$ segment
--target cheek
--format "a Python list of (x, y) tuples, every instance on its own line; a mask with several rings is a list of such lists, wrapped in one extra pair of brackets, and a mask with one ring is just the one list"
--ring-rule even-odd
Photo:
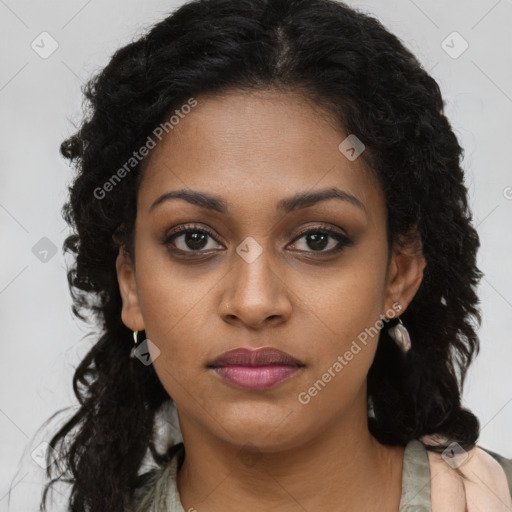
[(159, 352), (153, 361), (154, 368), (164, 387), (172, 398), (179, 397), (184, 390), (194, 388), (191, 384), (193, 380), (191, 376), (203, 361), (205, 340), (200, 338), (205, 332), (204, 320), (200, 318), (199, 312), (204, 311), (205, 297), (211, 287), (193, 283), (188, 274), (182, 273), (177, 275), (176, 269), (172, 270), (168, 263), (158, 263), (158, 258), (151, 260), (145, 265), (141, 258), (138, 273), (138, 288), (140, 305), (145, 325), (146, 336), (158, 347)]
[[(317, 404), (310, 408), (322, 410), (330, 407), (332, 403), (351, 399), (365, 380), (374, 357), (382, 326), (383, 288), (385, 269), (374, 260), (370, 261), (361, 257), (337, 271), (336, 279), (325, 280), (323, 288), (316, 288), (323, 293), (318, 293), (310, 303), (314, 305), (314, 315), (310, 315), (310, 321), (321, 329), (322, 335), (310, 328), (310, 339), (314, 341), (314, 363), (308, 379), (308, 388), (302, 390)], [(317, 317), (321, 322), (313, 321), (313, 317)]]
[(146, 242), (149, 249), (139, 259), (137, 270), (137, 286), (141, 310), (146, 327), (146, 333), (149, 338), (153, 337), (154, 341), (162, 351), (173, 351), (179, 355), (182, 351), (173, 346), (176, 340), (190, 340), (190, 348), (202, 341), (197, 339), (198, 333), (208, 332), (204, 313), (209, 299), (209, 295), (215, 292), (215, 285), (220, 277), (205, 268), (201, 269), (198, 265), (192, 269), (172, 262), (165, 249), (159, 248), (153, 248)]
[(334, 276), (324, 280), (323, 286), (319, 283), (314, 299), (311, 303), (319, 317), (329, 329), (326, 333), (341, 348), (350, 344), (352, 340), (366, 337), (362, 333), (367, 332), (370, 340), (375, 333), (375, 326), (383, 312), (384, 300), (384, 286), (385, 268), (379, 268), (379, 264), (376, 260), (370, 262), (362, 258), (354, 258), (353, 262), (340, 268)]
[[(380, 332), (378, 300), (372, 295), (363, 297), (359, 294), (356, 300), (338, 300), (328, 321), (336, 333), (328, 338), (316, 336), (314, 364), (310, 368), (306, 377), (294, 398), (301, 407), (300, 413), (312, 418), (335, 418), (343, 411), (348, 412), (354, 400), (364, 394), (366, 378), (376, 352)], [(362, 397), (361, 403), (365, 401)]]

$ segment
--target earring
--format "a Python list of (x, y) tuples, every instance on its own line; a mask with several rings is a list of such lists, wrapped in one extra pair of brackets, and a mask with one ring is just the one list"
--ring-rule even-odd
[(134, 346), (132, 348), (130, 352), (130, 358), (134, 359), (136, 356), (135, 352), (138, 347), (139, 344), (140, 346), (140, 342), (138, 345), (138, 333), (143, 331), (133, 331)]
[(394, 326), (389, 329), (388, 332), (391, 338), (395, 341), (402, 351), (404, 353), (408, 352), (411, 347), (411, 341), (409, 333), (405, 326), (403, 324), (400, 318), (398, 318), (398, 323)]

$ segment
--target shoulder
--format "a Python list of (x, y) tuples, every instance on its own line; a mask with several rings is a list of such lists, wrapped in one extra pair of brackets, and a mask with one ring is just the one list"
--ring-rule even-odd
[(512, 494), (512, 458), (507, 458), (500, 454), (485, 448), (481, 446), (479, 446), (481, 449), (491, 456), (499, 463), (506, 475), (510, 493)]
[(165, 470), (162, 468), (155, 468), (138, 477), (143, 480), (143, 483), (137, 487), (134, 493), (130, 509), (125, 512), (142, 512), (149, 511), (155, 499), (155, 493), (158, 482), (161, 480)]
[(162, 511), (173, 512), (184, 512), (181, 503), (179, 493), (177, 486), (178, 458), (174, 456), (166, 466), (159, 468), (148, 473), (146, 482), (140, 487), (137, 490), (132, 501), (132, 509), (125, 512), (158, 512)]
[(512, 473), (511, 475), (512, 461), (494, 452), (485, 449), (478, 445), (466, 452), (456, 443), (451, 443), (442, 454), (429, 450), (428, 455), (431, 472), (431, 494), (433, 510), (445, 510), (445, 506), (450, 505), (446, 510), (455, 510), (467, 503), (470, 511), (475, 510), (491, 510), (496, 511), (509, 510), (512, 505)]

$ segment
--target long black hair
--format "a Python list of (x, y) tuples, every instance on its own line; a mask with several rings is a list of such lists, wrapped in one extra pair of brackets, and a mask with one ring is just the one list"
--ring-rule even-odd
[(84, 85), (85, 115), (78, 131), (61, 143), (60, 152), (77, 170), (62, 214), (72, 230), (63, 247), (74, 259), (67, 272), (75, 315), (100, 327), (102, 334), (77, 368), (72, 382), (80, 407), (53, 436), (49, 445), (60, 452), (60, 464), (47, 467), (49, 479), (59, 466), (60, 472), (45, 488), (40, 510), (46, 510), (47, 493), (52, 484), (61, 479), (72, 484), (69, 505), (71, 511), (120, 512), (130, 505), (146, 474), (139, 473), (144, 456), (151, 452), (156, 464), (163, 467), (175, 453), (176, 444), (164, 456), (155, 451), (155, 413), (171, 400), (152, 367), (128, 356), (133, 343), (132, 332), (121, 322), (121, 300), (115, 266), (120, 242), (132, 253), (137, 191), (146, 160), (135, 162), (105, 194), (98, 192), (168, 118), (192, 98), (233, 90), (294, 90), (327, 109), (348, 133), (355, 134), (365, 145), (364, 157), (386, 195), (388, 243), (403, 243), (413, 227), (421, 237), (426, 266), (420, 289), (401, 317), (413, 340), (411, 351), (403, 357), (388, 335), (389, 324), (382, 329), (376, 354), (367, 379), (371, 412), (369, 430), (380, 443), (405, 446), (410, 440), (438, 432), (468, 450), (476, 444), (479, 430), (478, 419), (460, 404), (466, 370), (480, 347), (477, 332), (481, 320), (476, 290), (481, 274), (475, 263), (480, 240), (474, 229), (461, 164), (463, 151), (444, 113), (444, 105), (439, 86), (404, 45), (375, 18), (333, 0), (196, 0), (186, 3), (134, 41), (116, 51), (107, 66)]

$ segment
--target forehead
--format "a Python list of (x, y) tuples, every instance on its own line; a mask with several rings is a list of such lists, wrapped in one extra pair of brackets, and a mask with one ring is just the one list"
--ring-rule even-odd
[(189, 188), (225, 197), (229, 203), (246, 203), (264, 198), (276, 204), (283, 198), (302, 192), (335, 187), (355, 196), (370, 207), (382, 206), (383, 198), (379, 187), (361, 157), (351, 161), (340, 152), (339, 145), (349, 136), (326, 111), (310, 102), (299, 93), (268, 91), (237, 92), (213, 96), (196, 97), (197, 104), (186, 114), (182, 114), (171, 130), (163, 135), (149, 155), (139, 191), (139, 208), (147, 211), (158, 196), (169, 191)]

